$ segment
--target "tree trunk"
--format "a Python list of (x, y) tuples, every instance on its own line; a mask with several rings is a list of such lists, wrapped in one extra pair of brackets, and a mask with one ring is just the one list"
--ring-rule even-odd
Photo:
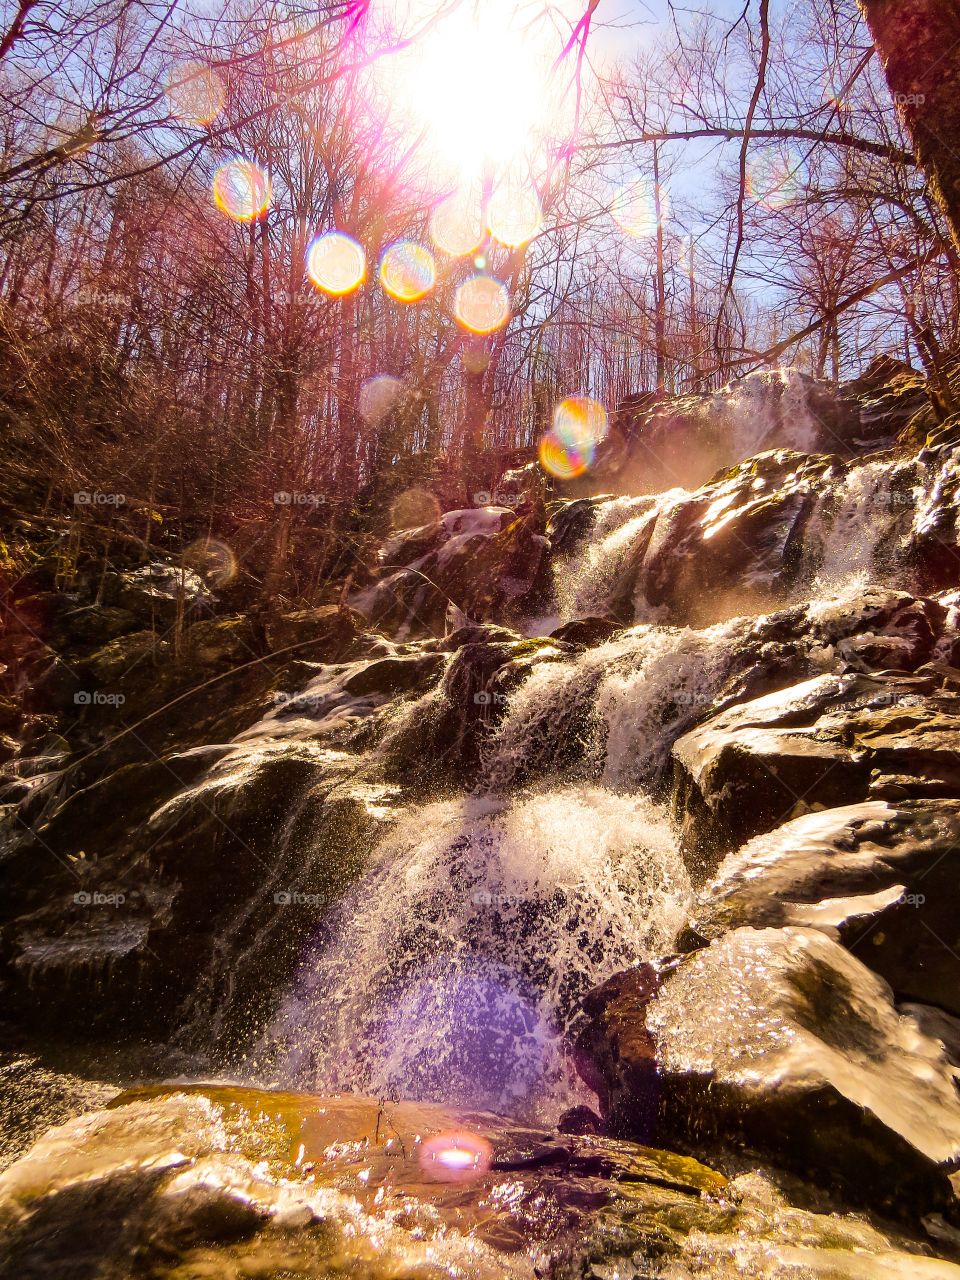
[(955, 241), (960, 245), (960, 155), (956, 149), (960, 133), (960, 3), (956, 0), (859, 0), (883, 63), (887, 80), (897, 107), (911, 135), (919, 162), (928, 178), (932, 192), (948, 220)]

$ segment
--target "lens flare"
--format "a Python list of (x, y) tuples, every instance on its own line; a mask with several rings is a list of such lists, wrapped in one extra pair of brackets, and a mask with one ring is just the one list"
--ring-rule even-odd
[(213, 182), (213, 196), (216, 207), (227, 216), (236, 221), (251, 221), (263, 214), (269, 206), (271, 198), (271, 186), (269, 178), (259, 166), (252, 162), (241, 159), (234, 159), (219, 166), (215, 172)]
[(784, 154), (769, 152), (755, 158), (748, 169), (747, 182), (749, 194), (761, 205), (771, 210), (781, 210), (794, 203), (800, 195), (801, 185), (799, 170), (803, 163), (802, 158), (794, 154)]
[(323, 234), (314, 239), (309, 248), (307, 256), (307, 274), (315, 287), (331, 296), (338, 297), (351, 293), (364, 281), (366, 272), (366, 260), (363, 248), (349, 236), (340, 232), (332, 231)]
[(490, 197), (487, 220), (492, 235), (501, 243), (509, 247), (517, 247), (530, 241), (536, 236), (542, 225), (542, 210), (536, 193), (530, 187), (515, 183), (505, 183), (498, 187)]
[(593, 461), (593, 452), (590, 448), (582, 451), (567, 444), (560, 439), (552, 427), (541, 438), (538, 452), (540, 463), (544, 470), (557, 479), (566, 480), (575, 478), (585, 473)]
[(171, 114), (176, 118), (190, 124), (203, 125), (211, 123), (222, 111), (226, 101), (226, 89), (222, 79), (214, 69), (203, 62), (191, 60), (179, 63), (171, 68), (165, 80), (164, 87)]
[(196, 571), (213, 587), (220, 588), (227, 586), (236, 578), (238, 571), (238, 560), (232, 548), (225, 542), (210, 538), (205, 538), (192, 543), (184, 552), (184, 563)]
[(379, 374), (368, 379), (361, 387), (358, 406), (361, 416), (372, 425), (382, 420), (390, 411), (401, 397), (404, 388), (401, 379), (389, 374)]
[(430, 218), (430, 235), (435, 245), (451, 257), (465, 256), (474, 252), (483, 241), (484, 231), (481, 207), (481, 195), (479, 187), (469, 188), (459, 190), (436, 206)]
[(442, 512), (437, 498), (428, 490), (413, 487), (401, 493), (393, 502), (390, 509), (392, 527), (396, 529), (418, 528), (440, 520)]
[(454, 1182), (469, 1181), (489, 1171), (493, 1155), (491, 1144), (479, 1135), (466, 1133), (443, 1133), (430, 1138), (421, 1147), (419, 1158), (421, 1168), (426, 1175), (435, 1180)]
[(588, 397), (575, 396), (564, 399), (555, 409), (552, 427), (542, 437), (539, 448), (539, 459), (544, 470), (557, 479), (568, 480), (584, 474), (593, 463), (596, 449), (609, 432), (609, 420), (606, 410), (599, 402)]
[(635, 239), (648, 239), (655, 235), (658, 227), (657, 200), (659, 193), (660, 215), (660, 225), (665, 224), (669, 216), (669, 202), (666, 192), (662, 187), (658, 189), (652, 182), (645, 179), (639, 179), (621, 188), (617, 193), (611, 206), (612, 216), (624, 233)]
[(593, 451), (606, 436), (609, 429), (608, 415), (604, 406), (594, 399), (582, 396), (571, 396), (561, 401), (554, 411), (553, 430), (558, 440), (577, 451)]
[(479, 274), (470, 277), (460, 285), (456, 292), (454, 308), (455, 318), (461, 326), (476, 334), (488, 334), (500, 328), (508, 321), (510, 313), (509, 298), (505, 285), (489, 275)]
[(422, 246), (412, 241), (402, 241), (390, 246), (383, 254), (380, 265), (380, 280), (385, 291), (396, 300), (407, 303), (418, 301), (427, 295), (433, 287), (436, 279), (436, 268), (432, 254)]

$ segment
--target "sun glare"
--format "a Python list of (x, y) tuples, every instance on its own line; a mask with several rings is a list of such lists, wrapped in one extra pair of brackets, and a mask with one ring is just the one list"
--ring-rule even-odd
[(404, 32), (420, 32), (417, 38), (383, 63), (379, 71), (382, 90), (394, 113), (405, 112), (408, 131), (420, 137), (446, 174), (477, 177), (489, 170), (500, 170), (531, 154), (543, 137), (561, 132), (566, 96), (551, 70), (562, 47), (561, 34), (544, 9), (537, 11), (508, 0), (487, 0), (482, 4), (461, 4), (438, 16), (436, 6), (393, 4), (394, 18)]

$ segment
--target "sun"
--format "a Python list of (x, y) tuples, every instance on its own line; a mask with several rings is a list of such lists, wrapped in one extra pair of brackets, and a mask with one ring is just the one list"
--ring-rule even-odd
[(403, 49), (382, 60), (381, 79), (395, 118), (402, 118), (406, 131), (419, 138), (443, 171), (461, 180), (505, 171), (522, 160), (527, 162), (548, 137), (556, 137), (564, 126), (565, 96), (553, 67), (562, 46), (562, 28), (549, 19), (549, 6), (520, 4), (512, 0), (462, 0), (457, 4), (422, 6), (412, 16), (407, 5), (402, 29), (417, 34)]

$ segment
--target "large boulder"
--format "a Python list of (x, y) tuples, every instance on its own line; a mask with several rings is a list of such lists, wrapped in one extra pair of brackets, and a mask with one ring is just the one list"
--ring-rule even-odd
[(804, 533), (815, 510), (818, 492), (839, 472), (840, 464), (827, 457), (813, 457), (782, 450), (761, 454), (727, 470), (696, 492), (664, 502), (648, 535), (642, 562), (636, 569), (637, 595), (674, 620), (702, 624), (778, 601), (796, 577), (801, 564)]
[(726, 1179), (692, 1158), (593, 1136), (582, 1137), (529, 1128), (492, 1115), (355, 1095), (334, 1098), (215, 1085), (145, 1089), (118, 1096), (110, 1106), (53, 1128), (0, 1177), (0, 1272), (27, 1280), (58, 1276), (124, 1280), (135, 1274), (165, 1280), (193, 1277), (354, 1277), (358, 1280), (397, 1280), (400, 1276), (439, 1280), (529, 1280), (540, 1274), (612, 1275), (622, 1257), (678, 1257), (688, 1236), (727, 1224)]
[(544, 532), (544, 515), (541, 509), (519, 517), (509, 508), (487, 507), (446, 513), (436, 524), (395, 534), (385, 543), (379, 554), (383, 577), (357, 594), (352, 602), (374, 627), (403, 639), (418, 636), (442, 636), (453, 613), (478, 622), (493, 620), (509, 624), (546, 594), (549, 583), (549, 542)]
[(956, 887), (960, 879), (960, 800), (906, 800), (897, 802), (875, 801), (809, 814), (753, 840), (725, 860), (712, 883), (702, 893), (696, 911), (696, 930), (710, 940), (735, 927), (801, 926), (818, 928), (837, 938), (865, 964), (886, 979), (899, 999), (927, 1003), (960, 1016), (960, 917), (957, 912)]
[(788, 927), (780, 929), (737, 929), (707, 947), (658, 971), (649, 966), (619, 975), (591, 993), (584, 1004), (588, 1020), (579, 1039), (582, 1071), (599, 1093), (605, 1115), (616, 1133), (694, 1145), (717, 1140), (745, 1144), (825, 1185), (842, 1186), (850, 1197), (898, 1215), (934, 1208), (956, 1212), (950, 1175), (960, 1161), (960, 1101), (939, 1043), (923, 1035), (915, 1021), (896, 1012), (888, 985), (821, 931)]
[(702, 875), (710, 874), (724, 854), (754, 836), (814, 810), (876, 799), (947, 797), (960, 795), (960, 693), (939, 688), (938, 676), (889, 674), (822, 675), (717, 713), (677, 741), (673, 749), (673, 801), (693, 868)]

